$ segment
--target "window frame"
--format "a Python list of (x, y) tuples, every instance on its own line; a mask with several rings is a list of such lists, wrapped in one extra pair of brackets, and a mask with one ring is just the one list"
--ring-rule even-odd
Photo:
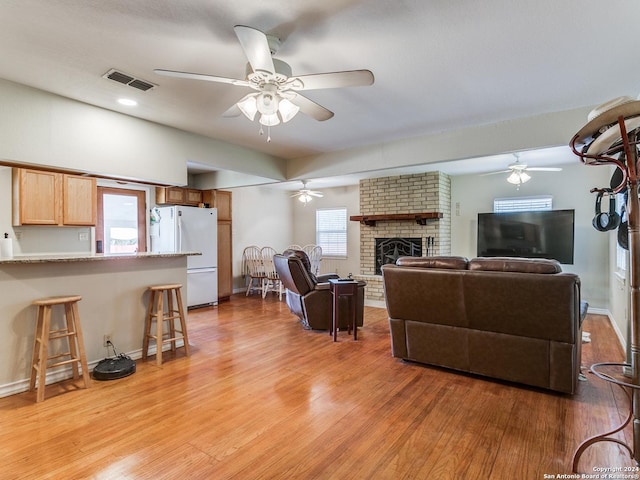
[(553, 197), (550, 195), (537, 195), (539, 196), (515, 197), (508, 197), (494, 198), (493, 203), (493, 212), (496, 213), (519, 212), (526, 211), (548, 211), (553, 210)]
[(97, 221), (95, 231), (95, 238), (96, 242), (101, 241), (103, 245), (103, 251), (107, 251), (104, 245), (104, 211), (103, 196), (108, 194), (115, 195), (137, 197), (138, 245), (138, 252), (144, 252), (148, 251), (147, 244), (147, 211), (146, 204), (147, 198), (146, 191), (141, 189), (121, 188), (98, 185), (97, 190)]
[[(328, 208), (320, 208), (316, 209), (316, 244), (321, 246), (323, 253), (323, 257), (340, 259), (347, 258), (348, 252), (348, 213), (346, 207), (332, 207)], [(320, 217), (322, 214), (330, 211), (339, 212), (342, 218), (337, 219), (342, 223), (343, 228), (337, 229), (320, 229), (319, 221), (321, 221)], [(344, 237), (342, 242), (333, 242), (329, 243), (325, 241), (323, 242), (320, 237), (323, 234), (332, 234), (343, 235)], [(326, 245), (339, 245), (343, 251), (337, 251), (326, 246)]]

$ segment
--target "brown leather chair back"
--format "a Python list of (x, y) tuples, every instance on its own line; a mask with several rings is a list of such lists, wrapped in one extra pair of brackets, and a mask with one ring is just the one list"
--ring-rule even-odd
[(283, 254), (274, 256), (274, 263), (276, 271), (285, 288), (301, 296), (305, 295), (315, 288), (316, 282), (307, 269), (299, 255), (295, 255), (291, 254), (287, 256), (285, 251)]

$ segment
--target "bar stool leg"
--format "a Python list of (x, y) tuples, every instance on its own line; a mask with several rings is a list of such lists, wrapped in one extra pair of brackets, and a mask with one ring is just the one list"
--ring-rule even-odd
[(142, 358), (144, 360), (146, 360), (148, 355), (149, 341), (149, 337), (151, 333), (151, 326), (153, 313), (153, 309), (155, 302), (155, 290), (149, 290), (149, 296), (147, 306), (147, 312), (145, 318), (145, 323), (143, 339)]
[[(85, 387), (88, 388), (91, 386), (91, 381), (87, 363), (82, 330), (78, 310), (78, 306), (77, 302), (71, 303), (70, 313), (73, 319), (75, 335), (75, 339), (70, 339), (70, 343), (73, 345), (72, 350), (72, 355), (75, 351), (74, 358), (79, 358), (75, 354), (79, 354), (80, 363)], [(74, 361), (75, 370), (77, 371), (77, 363)], [(77, 350), (75, 345), (74, 345), (77, 341)]]
[(42, 334), (44, 314), (44, 307), (38, 305), (37, 310), (37, 317), (34, 338), (32, 356), (30, 378), (29, 391), (34, 391), (36, 386), (37, 369), (35, 367), (39, 364), (40, 352), (40, 339), (42, 338)]
[(170, 344), (171, 346), (171, 351), (174, 352), (176, 351), (175, 319), (173, 317), (176, 312), (174, 306), (173, 298), (173, 294), (174, 290), (166, 290), (167, 300), (167, 316), (169, 337), (171, 340)]
[(163, 303), (164, 297), (164, 292), (159, 290), (156, 300), (156, 364), (161, 367), (162, 361), (163, 330), (164, 305)]
[[(64, 306), (66, 326), (68, 335), (69, 350), (72, 358), (79, 358), (75, 339), (77, 335), (76, 320), (74, 313), (73, 306), (76, 304), (65, 303)], [(79, 370), (77, 361), (71, 364), (73, 377), (75, 379), (79, 379)], [(86, 371), (83, 366), (83, 372)]]
[(188, 337), (186, 322), (186, 318), (184, 310), (180, 288), (176, 288), (175, 293), (178, 306), (178, 311), (182, 333), (185, 351), (186, 356), (190, 356), (190, 353)]
[(40, 402), (44, 400), (45, 387), (46, 381), (46, 374), (48, 351), (48, 342), (50, 327), (51, 311), (52, 307), (48, 305), (38, 307), (42, 310), (41, 319), (42, 317), (42, 323), (40, 333), (37, 364), (36, 362), (33, 368), (35, 372), (37, 370), (38, 379), (36, 401)]

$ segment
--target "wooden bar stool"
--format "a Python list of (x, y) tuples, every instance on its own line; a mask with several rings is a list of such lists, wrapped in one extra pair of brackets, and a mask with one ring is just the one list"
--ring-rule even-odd
[[(149, 286), (149, 296), (145, 326), (145, 332), (143, 342), (143, 360), (147, 359), (150, 338), (155, 339), (156, 343), (156, 362), (159, 367), (162, 363), (162, 344), (171, 342), (171, 351), (176, 351), (176, 340), (183, 339), (186, 357), (190, 355), (186, 321), (181, 294), (182, 284), (167, 284), (165, 285)], [(180, 319), (180, 329), (175, 328), (175, 319)], [(164, 333), (164, 322), (168, 322), (168, 331)], [(156, 324), (155, 333), (153, 333), (152, 324), (155, 319)], [(167, 300), (166, 309), (164, 301), (165, 295)]]
[[(47, 368), (51, 368), (71, 364), (74, 379), (80, 378), (78, 364), (80, 364), (85, 388), (91, 387), (90, 373), (87, 365), (81, 326), (78, 313), (77, 302), (81, 300), (82, 296), (56, 296), (36, 300), (31, 303), (38, 307), (31, 368), (29, 391), (34, 391), (37, 377), (38, 381), (36, 402), (44, 401)], [(64, 305), (65, 326), (51, 331), (52, 306)], [(67, 339), (68, 351), (49, 355), (50, 341)], [(48, 362), (53, 359), (53, 363)]]

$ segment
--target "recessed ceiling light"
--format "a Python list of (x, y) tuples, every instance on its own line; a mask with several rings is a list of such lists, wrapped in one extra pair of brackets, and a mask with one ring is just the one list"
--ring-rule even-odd
[(137, 101), (131, 99), (121, 98), (117, 100), (121, 105), (130, 106), (135, 106), (137, 105)]

